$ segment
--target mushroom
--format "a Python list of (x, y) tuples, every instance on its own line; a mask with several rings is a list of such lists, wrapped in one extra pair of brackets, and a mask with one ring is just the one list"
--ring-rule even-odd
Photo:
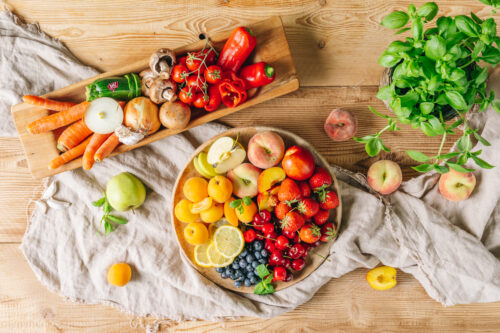
[(144, 70), (139, 73), (139, 77), (141, 78), (141, 86), (142, 94), (149, 97), (150, 91), (150, 89), (154, 81), (158, 78), (166, 79), (168, 80), (170, 76), (171, 75), (167, 72), (162, 72), (158, 75), (156, 75), (151, 69), (148, 69)]
[(152, 71), (155, 75), (159, 75), (163, 72), (170, 74), (172, 68), (176, 62), (176, 58), (175, 53), (171, 50), (166, 48), (162, 48), (153, 53), (150, 59), (149, 65)]
[(163, 78), (159, 76), (154, 79), (154, 80), (149, 89), (149, 96), (152, 102), (157, 104), (161, 104), (168, 101), (174, 101), (177, 96), (176, 95), (177, 86), (171, 80)]

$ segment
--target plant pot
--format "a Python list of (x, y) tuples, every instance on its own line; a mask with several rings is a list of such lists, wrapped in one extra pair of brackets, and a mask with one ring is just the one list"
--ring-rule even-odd
[[(385, 69), (381, 77), (379, 85), (379, 88), (384, 87), (391, 84), (392, 82), (392, 76), (393, 68), (385, 68)], [(454, 109), (450, 107), (444, 112), (443, 113), (443, 120), (448, 121), (454, 118), (458, 115), (458, 112)], [(470, 111), (475, 112), (479, 111), (479, 106), (478, 104), (474, 104)], [(386, 107), (390, 110), (393, 111), (389, 106), (388, 102), (389, 101), (385, 100), (383, 102)], [(435, 116), (439, 118), (439, 114), (434, 114)]]

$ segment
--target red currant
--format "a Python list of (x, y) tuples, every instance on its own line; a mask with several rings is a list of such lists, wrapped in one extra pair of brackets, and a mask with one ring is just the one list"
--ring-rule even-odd
[(249, 229), (243, 233), (244, 239), (246, 243), (250, 243), (254, 241), (256, 237), (256, 233), (255, 230), (251, 229)]
[(291, 265), (291, 260), (288, 258), (284, 258), (284, 265), (283, 265), (286, 269), (290, 269)]
[(304, 245), (296, 243), (297, 244), (292, 245), (289, 251), (289, 256), (293, 259), (297, 259), (301, 257), (305, 254), (306, 250), (304, 246)]
[(271, 221), (271, 213), (267, 210), (261, 210), (258, 215), (260, 215), (260, 216), (264, 222), (265, 223), (267, 223)]
[(259, 240), (261, 240), (265, 238), (263, 233), (259, 232), (257, 233), (256, 234), (256, 238)]
[(269, 261), (269, 264), (273, 266), (276, 266), (281, 265), (284, 263), (284, 259), (281, 252), (278, 250), (274, 250), (271, 254)]
[(296, 233), (288, 230), (284, 230), (283, 229), (282, 234), (285, 236), (289, 239), (293, 239), (296, 235)]
[(276, 242), (275, 245), (277, 249), (282, 250), (286, 249), (289, 245), (289, 239), (282, 235), (281, 235), (276, 238)]
[(264, 234), (269, 234), (273, 232), (274, 232), (274, 225), (270, 223), (265, 223), (262, 227), (262, 232), (263, 230)]
[(287, 272), (285, 268), (281, 266), (278, 266), (274, 268), (273, 273), (273, 280), (276, 281), (282, 281), (286, 278), (287, 274)]
[(257, 230), (262, 230), (262, 227), (265, 223), (260, 214), (255, 214), (253, 220), (253, 227)]
[(273, 230), (273, 232), (265, 234), (265, 238), (275, 241), (276, 241), (277, 237), (276, 231), (275, 233)]
[(292, 261), (291, 264), (292, 269), (296, 271), (300, 271), (304, 268), (305, 264), (305, 260), (301, 258), (299, 258)]
[(264, 247), (268, 252), (272, 252), (275, 251), (275, 242), (269, 239), (266, 239), (265, 245)]

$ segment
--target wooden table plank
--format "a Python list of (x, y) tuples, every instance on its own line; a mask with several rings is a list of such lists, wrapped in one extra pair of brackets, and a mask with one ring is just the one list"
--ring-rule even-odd
[[(248, 318), (217, 323), (198, 321), (164, 324), (160, 328), (173, 332), (225, 332), (302, 331), (397, 332), (487, 332), (500, 325), (500, 303), (480, 304), (445, 307), (430, 299), (415, 279), (405, 273), (398, 273), (398, 285), (393, 289), (384, 292), (376, 291), (370, 288), (364, 279), (367, 270), (359, 269), (340, 278), (332, 280), (323, 287), (309, 302), (293, 311), (273, 319), (263, 320)], [(0, 315), (0, 331), (21, 332), (64, 332), (77, 330), (87, 332), (128, 332), (139, 331), (130, 328), (130, 322), (134, 317), (120, 312), (110, 307), (102, 305), (86, 305), (71, 303), (41, 287), (16, 244), (0, 244)], [(153, 323), (153, 319), (146, 319), (144, 323)]]
[[(219, 32), (239, 25), (258, 21), (274, 15), (282, 16), (299, 77), (302, 86), (324, 86), (377, 85), (383, 68), (377, 64), (378, 56), (394, 38), (393, 31), (383, 28), (379, 23), (383, 17), (395, 9), (405, 9), (410, 2), (397, 0), (338, 0), (334, 1), (320, 0), (253, 0), (249, 1), (233, 0), (195, 0), (185, 4), (154, 0), (142, 1), (140, 6), (133, 0), (105, 1), (66, 1), (6, 0), (26, 21), (38, 21), (43, 30), (64, 42), (74, 54), (84, 62), (104, 71), (114, 69), (149, 56), (156, 49), (162, 47), (174, 48), (196, 41), (201, 32)], [(491, 11), (478, 1), (464, 0), (440, 0), (441, 13), (448, 15), (468, 14), (472, 10), (481, 17), (488, 16)], [(426, 0), (410, 1), (417, 5), (424, 4)]]

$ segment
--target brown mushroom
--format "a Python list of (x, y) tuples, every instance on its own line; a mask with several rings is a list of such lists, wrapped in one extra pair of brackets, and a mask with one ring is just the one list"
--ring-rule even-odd
[(149, 96), (152, 102), (159, 104), (169, 101), (174, 101), (176, 98), (177, 85), (170, 80), (159, 76), (155, 78), (149, 89)]
[(139, 77), (141, 78), (141, 86), (142, 94), (149, 97), (150, 91), (151, 86), (155, 80), (155, 79), (160, 78), (169, 80), (170, 74), (167, 72), (161, 72), (160, 75), (156, 75), (151, 69), (147, 69), (145, 70), (144, 70), (139, 73)]
[(150, 59), (149, 65), (154, 74), (158, 75), (163, 72), (166, 72), (170, 74), (172, 68), (176, 62), (176, 58), (175, 53), (171, 50), (166, 48), (162, 48), (153, 53)]

